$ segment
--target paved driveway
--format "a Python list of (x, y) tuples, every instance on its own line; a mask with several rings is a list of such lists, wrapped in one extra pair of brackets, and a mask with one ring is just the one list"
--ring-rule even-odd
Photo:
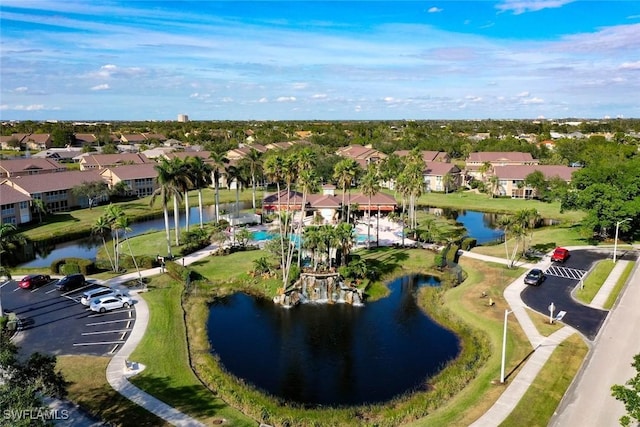
[(561, 311), (567, 312), (562, 321), (566, 324), (573, 327), (581, 332), (590, 340), (594, 340), (609, 312), (584, 305), (573, 298), (571, 292), (578, 286), (582, 277), (597, 261), (611, 257), (611, 253), (595, 250), (576, 250), (571, 252), (571, 257), (564, 263), (554, 263), (546, 270), (547, 278), (539, 287), (528, 286), (521, 294), (522, 299), (527, 305), (543, 314), (549, 315), (548, 307), (553, 302), (555, 306), (554, 316)]
[(21, 327), (15, 342), (21, 346), (22, 352), (29, 353), (37, 351), (49, 354), (83, 354), (104, 356), (111, 355), (124, 343), (135, 320), (135, 308), (114, 310), (103, 314), (93, 312), (79, 302), (82, 292), (98, 285), (90, 284), (83, 288), (70, 292), (62, 293), (54, 288), (55, 281), (34, 290), (20, 289), (15, 282), (6, 285), (0, 289), (3, 309), (15, 313), (20, 320)]

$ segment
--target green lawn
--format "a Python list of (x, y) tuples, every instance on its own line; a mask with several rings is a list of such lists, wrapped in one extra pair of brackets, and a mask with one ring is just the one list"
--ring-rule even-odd
[(586, 304), (590, 304), (593, 299), (600, 289), (613, 269), (615, 265), (612, 260), (599, 260), (583, 281), (581, 286), (576, 290), (575, 295), (578, 300)]
[(150, 291), (143, 296), (148, 303), (151, 316), (149, 326), (142, 341), (131, 356), (131, 359), (145, 365), (145, 371), (130, 380), (137, 386), (148, 391), (159, 399), (208, 424), (214, 424), (225, 418), (234, 426), (254, 426), (255, 422), (227, 405), (221, 400), (215, 397), (198, 379), (190, 368), (187, 348), (185, 327), (180, 303), (181, 299), (182, 286), (172, 281), (168, 275), (154, 277), (149, 285)]
[(620, 277), (614, 288), (610, 294), (604, 306), (605, 309), (611, 309), (615, 303), (620, 293), (626, 284), (628, 279), (632, 272), (636, 262), (629, 262)]

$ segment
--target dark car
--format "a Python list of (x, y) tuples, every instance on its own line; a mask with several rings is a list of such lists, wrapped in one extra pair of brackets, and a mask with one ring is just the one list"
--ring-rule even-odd
[(51, 281), (50, 275), (36, 274), (32, 274), (24, 277), (19, 281), (18, 286), (24, 289), (33, 289), (46, 284)]
[(538, 286), (544, 281), (546, 277), (543, 271), (539, 269), (533, 269), (525, 276), (524, 283), (528, 285), (533, 285)]
[(569, 258), (570, 254), (569, 250), (565, 248), (559, 247), (557, 247), (554, 251), (551, 257), (551, 261), (554, 262), (564, 262)]
[(55, 286), (59, 291), (68, 291), (82, 287), (85, 283), (85, 278), (83, 274), (76, 273), (78, 274), (71, 274), (59, 279)]

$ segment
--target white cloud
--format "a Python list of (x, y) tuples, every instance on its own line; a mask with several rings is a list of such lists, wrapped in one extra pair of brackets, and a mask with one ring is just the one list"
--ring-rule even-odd
[(106, 90), (110, 89), (110, 88), (109, 84), (101, 84), (91, 87), (92, 92), (93, 91), (97, 91)]
[(44, 105), (43, 104), (21, 105), (16, 105), (12, 107), (6, 104), (3, 104), (0, 108), (2, 110), (26, 111), (37, 111), (44, 110), (46, 109)]
[(263, 97), (259, 99), (258, 102), (261, 103), (268, 103), (268, 99), (269, 98)]
[(530, 92), (526, 91), (523, 91), (516, 95), (518, 97), (528, 97), (530, 96)]
[(621, 64), (619, 68), (625, 70), (640, 70), (640, 61), (636, 61), (634, 62), (626, 62)]
[(533, 104), (540, 104), (544, 103), (544, 100), (540, 98), (536, 97), (531, 97), (533, 98), (525, 99), (521, 102), (526, 105)]
[(327, 98), (327, 94), (315, 94), (311, 96), (313, 97), (311, 98), (316, 99), (325, 99)]
[(559, 8), (576, 0), (503, 0), (503, 2), (496, 5), (497, 9), (503, 12), (508, 11), (512, 11), (515, 15), (527, 12), (533, 12), (549, 8)]
[(443, 9), (434, 6), (434, 7), (429, 8), (427, 12), (430, 13), (438, 13), (443, 11)]
[(14, 92), (19, 93), (23, 93), (28, 91), (28, 88), (26, 86), (22, 86), (14, 89)]
[(290, 96), (291, 97), (287, 97), (281, 96), (283, 97), (279, 97), (275, 100), (278, 102), (294, 102), (296, 101), (296, 97)]
[(292, 84), (293, 89), (297, 90), (304, 89), (308, 87), (308, 83), (298, 82)]

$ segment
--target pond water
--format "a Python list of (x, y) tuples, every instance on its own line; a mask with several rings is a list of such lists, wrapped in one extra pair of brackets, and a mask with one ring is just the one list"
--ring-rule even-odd
[(459, 212), (456, 216), (456, 221), (462, 223), (466, 230), (469, 237), (475, 238), (478, 244), (484, 244), (501, 240), (504, 236), (504, 232), (496, 227), (497, 218), (496, 214), (467, 210)]
[(415, 292), (420, 286), (438, 286), (438, 280), (430, 276), (413, 275), (399, 278), (389, 284), (390, 293), (388, 297), (356, 307), (346, 304), (302, 304), (288, 310), (272, 302), (239, 293), (220, 299), (211, 305), (207, 328), (212, 350), (227, 371), (268, 393), (285, 399), (311, 405), (354, 405), (387, 401), (406, 392), (424, 387), (426, 380), (438, 373), (447, 362), (455, 358), (461, 349), (456, 335), (437, 324), (416, 305)]
[[(35, 259), (24, 263), (19, 266), (24, 267), (48, 267), (55, 260), (67, 257), (77, 257), (82, 258), (95, 259), (97, 251), (102, 245), (102, 241), (99, 237), (93, 236), (88, 237), (45, 247), (41, 246), (35, 248), (36, 254)], [(150, 231), (155, 230), (164, 230), (164, 217), (158, 218), (130, 224), (131, 231), (127, 233), (130, 237)], [(203, 207), (203, 222), (211, 221), (215, 215), (215, 207), (213, 205)], [(190, 207), (189, 225), (199, 225), (199, 207)], [(183, 209), (180, 214), (180, 227), (184, 227), (186, 222)], [(174, 222), (173, 217), (173, 210), (170, 208), (170, 227), (173, 229)]]

